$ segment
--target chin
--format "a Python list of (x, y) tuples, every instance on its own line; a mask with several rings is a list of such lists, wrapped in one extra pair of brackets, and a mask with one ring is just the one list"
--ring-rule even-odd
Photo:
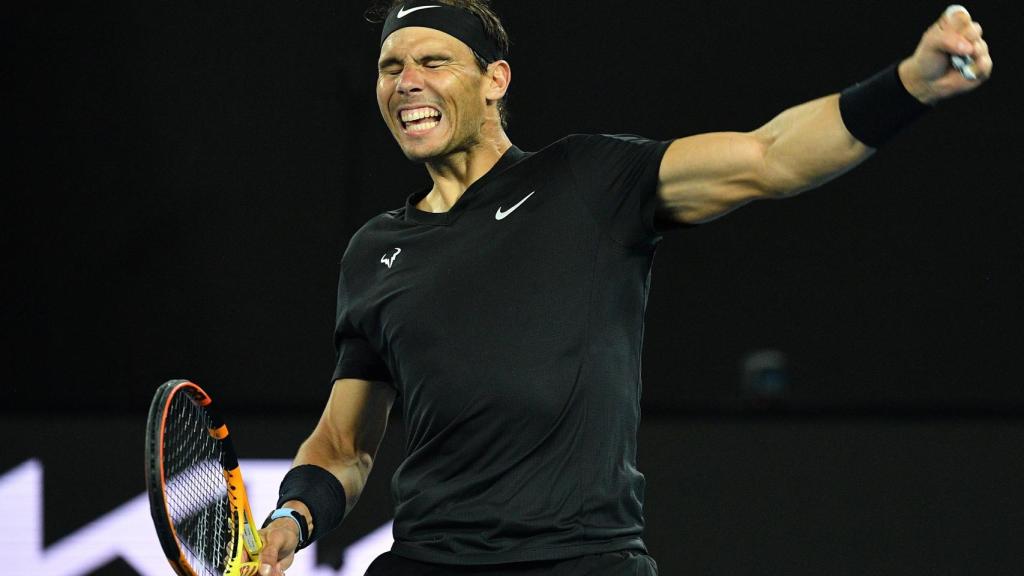
[(402, 151), (409, 161), (421, 164), (438, 157), (441, 154), (435, 153), (425, 152), (421, 150), (411, 150), (402, 146)]
[(401, 134), (395, 134), (396, 140), (404, 155), (412, 162), (420, 164), (448, 156), (453, 153), (469, 150), (476, 141), (472, 139), (460, 141), (455, 141), (447, 134), (437, 134), (428, 140), (418, 140), (414, 138), (409, 138)]
[(423, 142), (409, 143), (403, 143), (399, 141), (400, 148), (405, 156), (411, 161), (415, 163), (422, 163), (446, 155), (446, 143), (427, 144)]

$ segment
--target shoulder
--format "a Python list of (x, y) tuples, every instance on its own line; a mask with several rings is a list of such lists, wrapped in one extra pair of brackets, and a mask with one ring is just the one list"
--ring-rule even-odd
[(569, 134), (561, 140), (566, 146), (580, 147), (625, 146), (639, 146), (660, 143), (659, 141), (635, 134), (577, 134)]
[(404, 220), (404, 216), (406, 209), (405, 206), (381, 213), (371, 218), (358, 229), (353, 235), (350, 241), (350, 244), (366, 240), (378, 234), (383, 233), (394, 228), (396, 224)]
[(561, 141), (570, 160), (580, 162), (595, 162), (604, 163), (611, 160), (628, 159), (652, 155), (660, 157), (668, 147), (671, 142), (654, 140), (643, 136), (632, 134), (573, 134), (568, 136)]
[(379, 214), (373, 217), (360, 227), (350, 238), (342, 257), (342, 264), (356, 256), (364, 254), (368, 251), (376, 251), (397, 226), (404, 218), (405, 206)]
[(593, 176), (602, 175), (606, 177), (626, 171), (643, 170), (659, 166), (662, 158), (672, 141), (660, 141), (633, 134), (573, 134), (563, 139), (566, 157), (574, 173)]

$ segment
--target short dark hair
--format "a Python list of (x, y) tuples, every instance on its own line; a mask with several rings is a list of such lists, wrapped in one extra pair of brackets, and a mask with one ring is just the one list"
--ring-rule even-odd
[[(493, 41), (505, 58), (509, 54), (511, 43), (510, 39), (500, 19), (490, 5), (489, 0), (435, 0), (439, 3), (463, 9), (475, 15), (481, 19), (488, 38)], [(379, 0), (365, 11), (364, 15), (367, 21), (377, 24), (381, 24), (386, 20), (389, 13), (394, 7), (404, 4), (404, 0)], [(502, 127), (507, 129), (509, 115), (507, 102), (508, 94), (497, 102)], [(480, 55), (473, 51), (476, 62), (481, 72), (485, 72), (490, 63), (483, 59)]]

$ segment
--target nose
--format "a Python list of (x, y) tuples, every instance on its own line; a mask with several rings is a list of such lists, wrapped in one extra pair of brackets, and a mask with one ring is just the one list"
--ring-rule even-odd
[(422, 90), (422, 76), (417, 66), (405, 66), (400, 74), (398, 83), (396, 88), (399, 93), (405, 95), (412, 93), (418, 92)]

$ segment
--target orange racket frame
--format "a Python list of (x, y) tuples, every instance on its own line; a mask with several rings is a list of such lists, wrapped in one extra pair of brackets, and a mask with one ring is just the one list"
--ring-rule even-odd
[(181, 545), (170, 511), (167, 499), (168, 480), (164, 464), (165, 435), (169, 409), (173, 400), (180, 394), (185, 394), (194, 405), (207, 414), (209, 425), (207, 433), (220, 444), (221, 452), (220, 456), (230, 509), (230, 522), (233, 528), (230, 556), (226, 562), (223, 576), (252, 576), (257, 573), (259, 553), (263, 545), (252, 516), (237, 457), (226, 425), (213, 406), (211, 397), (199, 386), (189, 380), (171, 380), (160, 386), (154, 396), (148, 416), (146, 450), (147, 485), (152, 517), (161, 546), (172, 567), (179, 576), (202, 576), (189, 563), (185, 552)]

